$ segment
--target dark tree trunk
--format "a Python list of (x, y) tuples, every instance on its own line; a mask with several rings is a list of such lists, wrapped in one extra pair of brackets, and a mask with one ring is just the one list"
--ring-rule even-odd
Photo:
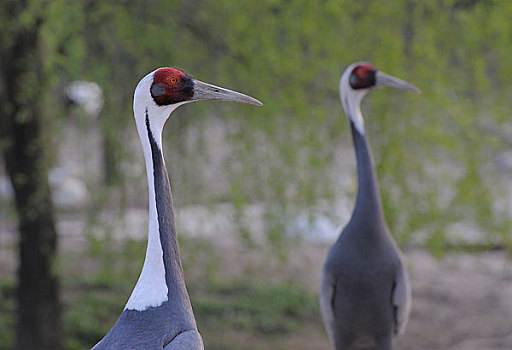
[[(0, 105), (0, 130), (6, 169), (14, 188), (15, 200), (19, 223), (19, 256), (17, 302), (18, 320), (16, 333), (15, 348), (20, 350), (47, 349), (61, 349), (61, 330), (58, 280), (55, 268), (57, 237), (49, 184), (45, 149), (47, 144), (43, 138), (41, 106), (40, 102), (45, 80), (42, 68), (42, 61), (38, 47), (39, 30), (42, 23), (42, 18), (38, 18), (28, 27), (22, 27), (12, 32), (11, 44), (7, 47), (2, 47), (0, 54)], [(24, 9), (24, 1), (10, 2), (12, 17), (16, 18)]]

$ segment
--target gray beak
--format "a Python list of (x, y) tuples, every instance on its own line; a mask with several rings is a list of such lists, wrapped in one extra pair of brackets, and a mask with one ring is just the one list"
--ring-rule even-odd
[(422, 93), (418, 88), (411, 84), (405, 81), (387, 74), (377, 71), (376, 76), (376, 87), (389, 87), (398, 89), (411, 91), (418, 94)]
[(240, 93), (213, 85), (202, 82), (194, 79), (194, 94), (191, 100), (214, 100), (234, 102), (259, 106), (263, 105), (260, 101), (244, 94)]

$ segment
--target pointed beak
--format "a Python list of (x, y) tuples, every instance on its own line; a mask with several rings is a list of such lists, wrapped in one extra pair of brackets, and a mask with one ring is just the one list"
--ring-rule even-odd
[(377, 71), (376, 76), (376, 87), (389, 87), (398, 89), (411, 91), (415, 93), (420, 94), (422, 91), (410, 83), (400, 79), (384, 73)]
[(253, 105), (258, 106), (262, 106), (262, 103), (256, 99), (241, 93), (226, 89), (210, 84), (205, 83), (194, 79), (194, 94), (191, 100), (213, 100), (234, 102)]

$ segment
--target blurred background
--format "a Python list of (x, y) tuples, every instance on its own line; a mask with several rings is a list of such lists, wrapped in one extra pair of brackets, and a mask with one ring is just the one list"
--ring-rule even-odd
[(358, 188), (350, 130), (338, 97), (338, 80), (345, 67), (355, 61), (369, 61), (382, 71), (410, 81), (423, 90), (422, 96), (385, 90), (373, 93), (363, 104), (367, 133), (373, 150), (387, 222), (407, 258), (413, 291), (413, 308), (407, 332), (397, 343), (397, 349), (512, 349), (512, 120), (509, 112), (512, 108), (512, 2), (493, 0), (317, 0), (196, 0), (99, 1), (89, 0), (4, 0), (0, 6), (0, 301), (0, 349), (25, 349), (23, 340), (37, 333), (43, 349), (89, 349), (109, 330), (124, 307), (143, 264), (147, 226), (147, 193), (145, 168), (131, 108), (134, 88), (142, 77), (159, 66), (178, 66), (198, 79), (251, 95), (265, 103), (261, 108), (204, 101), (177, 109), (164, 130), (164, 152), (173, 190), (185, 274), (199, 328), (208, 349), (329, 349), (317, 302), (321, 270), (328, 248), (349, 218)]

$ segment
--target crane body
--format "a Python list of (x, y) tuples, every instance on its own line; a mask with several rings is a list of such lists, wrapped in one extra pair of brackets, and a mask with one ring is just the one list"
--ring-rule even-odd
[(417, 88), (401, 80), (377, 71), (374, 67), (366, 63), (354, 63), (346, 69), (340, 80), (340, 98), (345, 112), (349, 119), (357, 163), (357, 173), (359, 185), (355, 207), (351, 218), (330, 250), (324, 264), (320, 297), (320, 303), (324, 324), (332, 346), (337, 350), (391, 350), (393, 346), (393, 337), (403, 332), (407, 323), (410, 309), (410, 290), (402, 256), (386, 224), (371, 152), (365, 133), (364, 122), (360, 108), (361, 101), (368, 91), (377, 87), (386, 86), (420, 92)]
[(201, 82), (174, 68), (159, 68), (146, 76), (138, 83), (134, 96), (134, 115), (146, 165), (149, 197), (149, 217), (148, 240), (145, 261), (138, 281), (124, 309), (116, 323), (104, 338), (94, 346), (92, 350), (113, 349), (150, 349), (181, 350), (203, 350), (204, 346), (196, 324), (183, 273), (177, 236), (171, 188), (162, 151), (162, 130), (167, 119), (176, 108), (186, 103), (201, 100), (217, 100), (262, 105), (259, 101), (243, 94)]

